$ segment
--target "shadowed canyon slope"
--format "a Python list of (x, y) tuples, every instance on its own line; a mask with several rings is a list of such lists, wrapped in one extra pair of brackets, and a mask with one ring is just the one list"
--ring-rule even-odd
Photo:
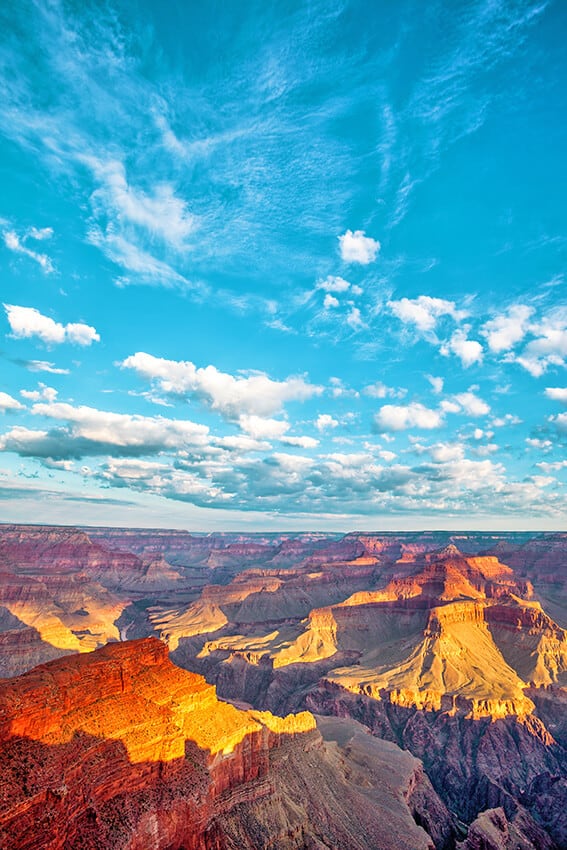
[[(442, 823), (448, 816), (417, 760), (393, 745), (369, 739), (353, 721), (324, 726), (325, 742), (308, 712), (279, 719), (267, 712), (240, 710), (216, 699), (215, 690), (200, 676), (178, 669), (168, 660), (166, 647), (155, 638), (110, 645), (91, 654), (53, 661), (0, 685), (0, 844), (7, 850), (73, 848), (215, 850), (243, 848), (382, 848), (395, 841), (397, 847), (417, 850), (433, 848), (432, 838), (413, 819), (412, 812), (437, 811)], [(370, 757), (364, 739), (371, 741)]]
[[(350, 841), (358, 840), (342, 808), (345, 788), (371, 796), (379, 813), (377, 825), (365, 822), (354, 800), (348, 809), (370, 847), (403, 847), (383, 835), (385, 811), (396, 811), (397, 823), (423, 828), (412, 846), (493, 850), (567, 848), (567, 635), (567, 534), (450, 534), (444, 532), (330, 535), (307, 534), (203, 535), (152, 530), (80, 529), (5, 526), (0, 529), (0, 673), (5, 676), (23, 673), (38, 663), (62, 656), (62, 669), (138, 643), (129, 639), (155, 635), (169, 646), (173, 662), (215, 684), (220, 696), (245, 707), (246, 721), (267, 728), (258, 711), (282, 715), (309, 710), (320, 716), (319, 732), (304, 733), (314, 744), (301, 756), (312, 760), (287, 773), (270, 747), (267, 762), (276, 765), (283, 810), (271, 795), (255, 797), (245, 817), (255, 819), (256, 837), (239, 838), (237, 820), (225, 817), (222, 840), (243, 847), (268, 847), (273, 823), (294, 837), (280, 847), (357, 847), (357, 843), (329, 843), (318, 825), (317, 839), (297, 831), (300, 823), (318, 822), (314, 812), (327, 810), (299, 784), (305, 771), (318, 771), (314, 786), (324, 788), (330, 822), (346, 817), (341, 828)], [(168, 761), (164, 755), (132, 759), (126, 734), (119, 739), (123, 757), (155, 776), (148, 764), (175, 765), (183, 753)], [(74, 733), (117, 742), (110, 730), (85, 725)], [(67, 748), (70, 741), (36, 740), (34, 747)], [(192, 741), (215, 758), (213, 742)], [(125, 643), (90, 656), (94, 648), (120, 641)], [(344, 788), (336, 803), (334, 786)], [(127, 699), (141, 697), (137, 687)], [(197, 847), (233, 847), (214, 843)]]

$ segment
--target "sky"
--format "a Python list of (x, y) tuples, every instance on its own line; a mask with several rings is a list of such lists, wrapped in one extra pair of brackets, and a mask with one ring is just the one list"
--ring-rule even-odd
[(567, 514), (567, 300), (566, 295), (567, 5), (559, 0), (445, 0), (201, 2), (70, 2), (21, 0), (0, 5), (0, 302), (0, 520), (7, 521), (174, 527), (201, 530), (563, 529)]

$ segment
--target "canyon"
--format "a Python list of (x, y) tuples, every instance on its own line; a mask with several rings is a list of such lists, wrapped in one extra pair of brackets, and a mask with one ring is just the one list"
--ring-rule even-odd
[(190, 850), (236, 848), (426, 848), (440, 850), (558, 850), (567, 845), (567, 534), (502, 533), (194, 534), (181, 531), (0, 525), (0, 708), (3, 743), (0, 822), (0, 845), (7, 848), (123, 847)]

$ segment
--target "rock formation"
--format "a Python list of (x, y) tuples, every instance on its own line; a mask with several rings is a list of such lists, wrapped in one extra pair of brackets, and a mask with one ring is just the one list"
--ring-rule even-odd
[(241, 710), (216, 698), (215, 689), (200, 676), (179, 669), (169, 661), (165, 645), (152, 638), (111, 645), (87, 655), (74, 655), (38, 667), (20, 677), (0, 682), (0, 845), (6, 850), (72, 850), (80, 848), (114, 850), (203, 850), (337, 848), (356, 850), (388, 847), (389, 835), (401, 850), (433, 850), (433, 839), (411, 816), (430, 807), (441, 814), (442, 829), (432, 832), (443, 843), (450, 837), (449, 815), (429, 784), (418, 761), (396, 747), (373, 740), (374, 756), (369, 759), (354, 723), (338, 732), (327, 724), (326, 744), (308, 712), (281, 718), (262, 711)]

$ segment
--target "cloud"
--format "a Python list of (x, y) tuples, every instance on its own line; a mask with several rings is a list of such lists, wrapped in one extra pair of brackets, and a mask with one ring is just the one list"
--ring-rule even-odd
[(461, 361), (463, 366), (467, 368), (476, 363), (482, 362), (483, 356), (483, 350), (482, 346), (478, 341), (468, 339), (469, 326), (462, 329), (456, 330), (448, 342), (443, 344), (440, 349), (441, 354), (447, 356), (451, 353), (455, 354)]
[(444, 378), (430, 375), (426, 375), (427, 380), (430, 382), (432, 389), (435, 394), (439, 394), (443, 391), (444, 383)]
[(262, 372), (245, 377), (235, 377), (230, 374), (221, 372), (211, 365), (199, 369), (191, 361), (176, 361), (159, 358), (143, 352), (139, 352), (127, 358), (120, 364), (122, 368), (132, 369), (143, 378), (156, 383), (163, 393), (186, 397), (195, 397), (228, 419), (237, 420), (243, 415), (266, 417), (281, 412), (287, 401), (304, 401), (323, 392), (323, 388), (309, 383), (302, 377), (290, 377), (283, 381), (274, 381)]
[(52, 362), (39, 360), (16, 360), (15, 362), (32, 372), (46, 372), (52, 374), (66, 375), (70, 373), (68, 369), (56, 367)]
[(25, 399), (36, 402), (44, 400), (45, 401), (52, 402), (56, 400), (58, 394), (57, 390), (40, 382), (38, 390), (31, 391), (23, 390), (20, 391), (20, 395)]
[(321, 289), (329, 293), (343, 293), (349, 290), (350, 286), (350, 283), (341, 277), (328, 275), (326, 279), (322, 280), (317, 283), (317, 289)]
[(339, 306), (339, 300), (331, 294), (327, 293), (324, 299), (324, 309), (327, 310), (331, 308), (335, 308)]
[(567, 413), (563, 413), (553, 416), (549, 417), (549, 421), (555, 425), (558, 431), (562, 434), (567, 434)]
[(388, 301), (387, 306), (397, 318), (405, 324), (413, 324), (420, 332), (425, 333), (434, 331), (439, 318), (443, 316), (449, 316), (458, 322), (467, 316), (466, 311), (458, 310), (454, 302), (439, 298), (422, 295), (415, 299), (409, 299), (405, 297), (396, 301)]
[(490, 411), (490, 406), (471, 391), (467, 391), (453, 396), (451, 398), (460, 408), (462, 412), (474, 417), (482, 416), (488, 414)]
[(348, 315), (346, 319), (347, 324), (356, 331), (365, 328), (366, 326), (361, 317), (361, 313), (359, 308), (352, 306)]
[[(129, 272), (135, 275), (135, 282), (153, 285), (157, 284), (165, 286), (181, 286), (185, 288), (205, 291), (201, 285), (192, 283), (179, 273), (169, 264), (157, 258), (134, 242), (117, 233), (109, 226), (104, 233), (99, 227), (94, 226), (89, 229), (87, 236), (87, 241), (101, 249), (109, 259)], [(117, 282), (124, 287), (132, 282), (129, 278), (122, 278)]]
[(317, 447), (320, 443), (317, 439), (307, 436), (285, 436), (280, 438), (280, 442), (288, 445), (305, 449), (309, 449)]
[(315, 427), (321, 432), (330, 429), (336, 428), (339, 424), (338, 420), (334, 419), (331, 415), (327, 414), (320, 414), (315, 422)]
[(178, 251), (186, 250), (188, 237), (195, 230), (197, 219), (190, 212), (185, 201), (177, 196), (171, 183), (165, 181), (156, 183), (150, 193), (135, 188), (128, 183), (125, 166), (122, 162), (114, 159), (105, 161), (86, 155), (85, 162), (91, 169), (99, 186), (90, 196), (95, 216), (116, 222), (117, 226), (131, 225), (144, 229), (151, 238), (157, 238)]
[(49, 274), (55, 271), (51, 258), (46, 254), (36, 252), (26, 246), (25, 243), (26, 239), (31, 237), (35, 239), (50, 238), (47, 236), (39, 236), (36, 234), (46, 233), (50, 236), (52, 232), (51, 228), (46, 228), (41, 231), (36, 230), (32, 228), (28, 235), (21, 239), (14, 230), (7, 230), (3, 232), (4, 245), (13, 252), (24, 255), (37, 262), (45, 273)]
[(19, 401), (8, 394), (0, 391), (0, 412), (4, 413), (8, 410), (19, 410), (23, 408), (23, 405)]
[(559, 401), (563, 403), (567, 403), (567, 388), (556, 388), (549, 387), (545, 389), (545, 395), (553, 400)]
[(86, 406), (75, 407), (65, 402), (35, 403), (31, 413), (64, 423), (63, 427), (57, 427), (49, 431), (15, 427), (0, 437), (0, 450), (15, 452), (23, 456), (48, 457), (57, 460), (76, 459), (90, 455), (102, 455), (118, 452), (132, 456), (157, 453), (164, 450), (207, 446), (209, 441), (208, 427), (185, 420), (172, 420), (161, 417), (149, 417), (103, 411)]
[(413, 402), (405, 406), (399, 405), (385, 405), (377, 412), (374, 418), (375, 424), (379, 431), (402, 431), (413, 427), (428, 430), (440, 427), (443, 423), (442, 412), (428, 408), (418, 402)]
[(395, 389), (386, 385), (382, 381), (378, 381), (375, 383), (364, 387), (363, 392), (366, 395), (372, 398), (376, 398), (380, 399), (388, 397), (395, 398), (401, 398), (405, 396), (408, 391), (402, 388)]
[(539, 377), (545, 373), (550, 366), (564, 366), (567, 355), (567, 318), (566, 311), (560, 309), (553, 315), (544, 317), (541, 321), (530, 326), (530, 332), (535, 338), (526, 345), (520, 356), (516, 357), (510, 356), (510, 361), (516, 362), (529, 372), (533, 377)]
[(81, 346), (88, 346), (95, 341), (100, 341), (100, 337), (95, 328), (83, 323), (71, 323), (64, 325), (42, 314), (35, 308), (3, 304), (14, 338), (28, 338), (37, 337), (48, 345), (59, 344), (67, 342)]
[(288, 422), (269, 418), (264, 418), (254, 415), (244, 414), (239, 417), (239, 425), (243, 431), (255, 439), (262, 440), (279, 439), (285, 435), (290, 426)]
[(533, 313), (533, 308), (519, 303), (510, 307), (507, 312), (499, 315), (484, 324), (480, 332), (486, 337), (489, 349), (496, 353), (509, 350), (524, 338), (530, 327), (529, 320)]
[(49, 239), (53, 236), (53, 230), (51, 227), (47, 227), (41, 228), (31, 227), (28, 233), (28, 237), (38, 241), (41, 241)]
[(340, 253), (343, 260), (348, 263), (357, 263), (366, 265), (374, 261), (381, 247), (379, 242), (370, 237), (365, 236), (365, 232), (361, 230), (352, 231), (348, 229), (343, 235), (339, 236)]

